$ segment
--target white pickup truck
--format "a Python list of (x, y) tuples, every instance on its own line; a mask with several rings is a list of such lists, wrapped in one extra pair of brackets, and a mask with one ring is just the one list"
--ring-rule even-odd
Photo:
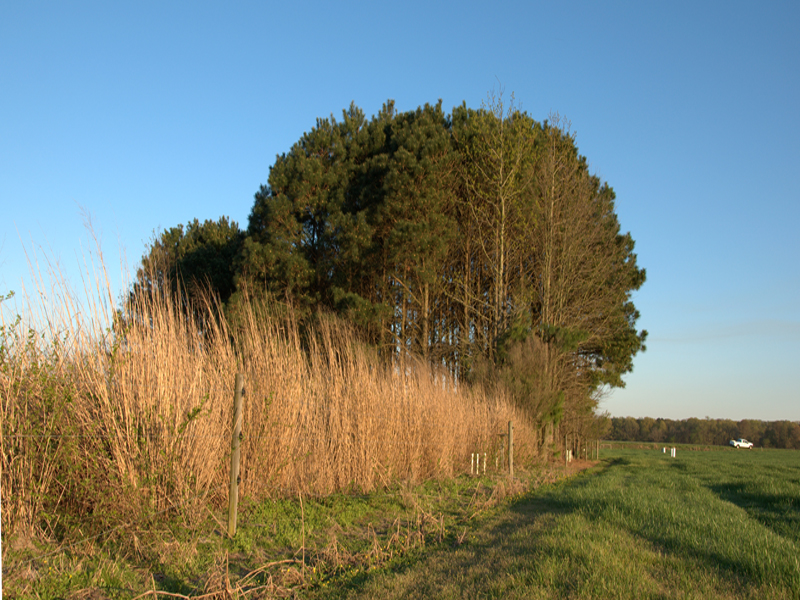
[(737, 449), (742, 448), (748, 449), (752, 449), (753, 443), (750, 442), (743, 438), (741, 438), (734, 440), (730, 440), (729, 444)]

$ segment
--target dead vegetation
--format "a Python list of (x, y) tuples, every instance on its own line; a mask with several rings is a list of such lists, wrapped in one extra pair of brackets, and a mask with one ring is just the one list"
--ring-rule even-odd
[[(253, 503), (303, 494), (320, 496), (343, 491), (364, 493), (402, 483), (451, 478), (469, 471), (470, 452), (481, 450), (491, 456), (500, 450), (498, 434), (510, 419), (515, 423), (516, 460), (521, 464), (534, 458), (537, 451), (535, 427), (506, 398), (457, 384), (446, 374), (411, 360), (388, 365), (363, 345), (343, 322), (321, 315), (314, 329), (301, 331), (289, 312), (277, 317), (255, 303), (243, 304), (234, 326), (229, 326), (212, 301), (188, 311), (166, 292), (128, 305), (115, 303), (101, 261), (97, 272), (87, 273), (83, 301), (54, 269), (36, 277), (38, 290), (21, 296), (16, 305), (0, 304), (0, 367), (3, 563), (10, 548), (46, 543), (74, 554), (91, 553), (92, 544), (114, 541), (128, 557), (144, 556), (154, 536), (135, 533), (155, 531), (165, 519), (177, 519), (190, 529), (226, 506), (234, 375), (244, 372), (246, 389), (240, 496)], [(419, 509), (417, 523), (394, 523), (390, 535), (375, 535), (371, 552), (354, 559), (332, 538), (324, 548), (294, 563), (274, 562), (237, 578), (235, 590), (227, 574), (206, 582), (208, 598), (231, 592), (253, 598), (308, 581), (307, 568), (334, 571), (350, 564), (378, 565), (403, 551), (444, 537), (444, 518)], [(148, 594), (170, 596), (155, 588)], [(474, 511), (482, 510), (477, 496)], [(176, 555), (164, 560), (187, 560)]]

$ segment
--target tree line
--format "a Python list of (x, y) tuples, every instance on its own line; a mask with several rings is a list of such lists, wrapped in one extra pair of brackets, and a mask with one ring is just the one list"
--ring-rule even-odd
[(446, 115), (440, 103), (401, 113), (390, 100), (370, 119), (353, 104), (337, 118), (321, 119), (270, 167), (268, 181), (256, 192), (246, 231), (224, 216), (217, 221), (193, 222), (164, 231), (153, 240), (140, 266), (131, 296), (155, 293), (169, 285), (189, 301), (210, 288), (224, 304), (226, 317), (235, 322), (238, 305), (244, 301), (291, 307), (302, 322), (311, 322), (321, 310), (345, 318), (385, 360), (400, 365), (412, 357), (448, 370), (458, 382), (504, 386), (539, 422), (552, 424), (592, 417), (599, 388), (624, 385), (622, 376), (632, 369), (634, 355), (643, 350), (647, 332), (637, 330), (638, 314), (630, 295), (645, 282), (645, 271), (638, 266), (632, 236), (620, 231), (612, 188), (590, 172), (585, 157), (580, 155), (568, 123), (556, 115), (541, 123), (492, 93), (478, 110), (459, 105)]
[(607, 434), (611, 440), (624, 441), (656, 442), (713, 445), (727, 445), (731, 439), (745, 438), (759, 447), (771, 448), (800, 449), (800, 423), (785, 420), (779, 421), (712, 419), (703, 419), (691, 418), (683, 420), (657, 419), (647, 417), (636, 419), (632, 417), (612, 417), (610, 421), (610, 430)]

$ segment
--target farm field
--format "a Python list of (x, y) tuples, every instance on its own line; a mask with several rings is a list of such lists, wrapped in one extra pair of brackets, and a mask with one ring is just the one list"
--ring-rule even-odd
[(656, 450), (608, 450), (598, 468), (569, 480), (534, 491), (484, 520), (458, 547), (443, 545), (402, 564), (364, 577), (357, 585), (318, 591), (311, 597), (390, 598), (425, 597), (458, 598), (800, 598), (800, 451), (737, 452), (725, 449), (700, 452), (680, 451), (675, 459)]

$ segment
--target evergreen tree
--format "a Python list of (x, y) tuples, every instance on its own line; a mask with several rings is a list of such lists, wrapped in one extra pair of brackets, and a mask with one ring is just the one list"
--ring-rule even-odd
[(225, 304), (235, 291), (239, 258), (245, 236), (236, 223), (224, 216), (216, 221), (207, 220), (202, 223), (195, 219), (185, 226), (179, 225), (154, 236), (137, 272), (130, 300), (138, 296), (163, 292), (167, 287), (176, 299), (180, 293), (184, 300), (197, 301), (202, 294), (212, 291)]

